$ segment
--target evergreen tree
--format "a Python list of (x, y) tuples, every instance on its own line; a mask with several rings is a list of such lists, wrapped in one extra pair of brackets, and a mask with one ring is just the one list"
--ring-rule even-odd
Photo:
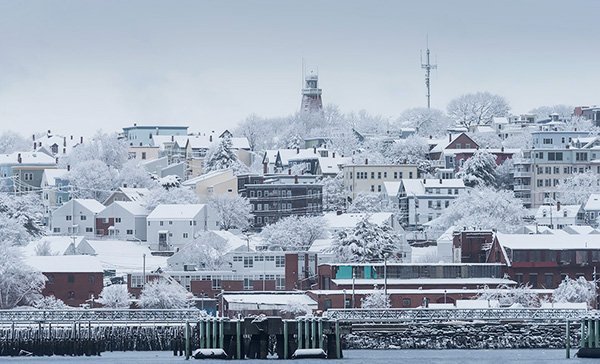
[(495, 186), (496, 182), (496, 164), (494, 155), (485, 150), (477, 150), (474, 155), (465, 162), (458, 174), (458, 176), (462, 178), (466, 186), (472, 187), (477, 186)]
[(239, 170), (243, 167), (233, 149), (231, 138), (227, 135), (225, 135), (216, 142), (209, 150), (205, 161), (204, 172), (208, 172), (230, 168), (233, 168), (235, 172)]

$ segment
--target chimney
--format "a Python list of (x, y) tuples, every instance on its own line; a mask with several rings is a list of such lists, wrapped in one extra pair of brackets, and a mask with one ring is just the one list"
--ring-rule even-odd
[(32, 138), (34, 142), (36, 139), (35, 134), (32, 134)]
[(209, 142), (212, 142), (213, 140), (213, 138), (211, 134), (209, 137)]
[(171, 138), (171, 142), (174, 142), (174, 137), (172, 134)]
[(81, 136), (80, 139), (80, 144), (83, 144), (83, 136)]
[(432, 135), (429, 135), (429, 139), (432, 139)]
[(365, 165), (368, 165), (368, 158), (366, 158), (365, 161)]
[(137, 126), (137, 123), (134, 123), (133, 125), (134, 127)]
[(47, 130), (47, 136), (50, 137), (51, 135), (51, 130)]
[(33, 144), (33, 149), (35, 152), (37, 145), (37, 144), (35, 141)]
[(313, 148), (313, 153), (316, 154), (317, 150), (316, 146), (314, 147)]
[(71, 166), (69, 165), (67, 165), (67, 171), (70, 171)]
[(291, 175), (291, 168), (289, 168), (288, 171), (288, 175)]
[(73, 140), (73, 135), (70, 135), (70, 140)]
[(453, 134), (449, 133), (449, 142), (453, 141), (452, 140), (452, 135)]
[(21, 153), (18, 153), (17, 159), (18, 163), (22, 163), (22, 160)]
[(294, 183), (297, 184), (298, 184), (299, 180), (298, 182), (298, 175), (295, 175), (294, 178)]
[(67, 138), (65, 137), (63, 137), (63, 146), (66, 147), (67, 143)]
[(556, 205), (557, 209), (557, 212), (560, 211), (561, 205), (560, 201), (557, 201)]
[(336, 157), (336, 153), (334, 151), (332, 154), (333, 159), (334, 158)]
[(298, 146), (296, 149), (296, 153), (299, 154), (300, 149)]

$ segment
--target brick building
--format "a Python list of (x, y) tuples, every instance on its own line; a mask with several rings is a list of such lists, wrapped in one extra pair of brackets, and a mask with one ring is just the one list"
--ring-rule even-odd
[(25, 262), (34, 269), (41, 272), (46, 276), (47, 280), (45, 287), (41, 294), (45, 296), (53, 296), (63, 301), (68, 305), (74, 307), (90, 302), (89, 300), (93, 298), (98, 298), (103, 288), (103, 269), (101, 264), (97, 257), (77, 255), (59, 255), (55, 256), (35, 256), (27, 257)]

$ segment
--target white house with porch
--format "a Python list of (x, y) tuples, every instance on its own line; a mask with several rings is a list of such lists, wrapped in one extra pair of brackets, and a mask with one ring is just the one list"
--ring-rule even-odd
[(108, 236), (113, 239), (124, 240), (131, 240), (146, 241), (146, 219), (149, 213), (140, 203), (136, 202), (115, 201), (107, 206), (97, 215), (96, 222), (97, 235), (104, 236)]
[(210, 217), (208, 205), (202, 204), (163, 204), (156, 207), (147, 217), (147, 240), (152, 250), (168, 251), (177, 250), (193, 240), (196, 233), (217, 228), (216, 220)]
[(56, 235), (82, 235), (86, 237), (93, 237), (97, 234), (95, 224), (97, 215), (105, 208), (100, 202), (93, 199), (72, 199), (65, 203), (54, 211), (51, 216), (50, 225), (51, 232)]

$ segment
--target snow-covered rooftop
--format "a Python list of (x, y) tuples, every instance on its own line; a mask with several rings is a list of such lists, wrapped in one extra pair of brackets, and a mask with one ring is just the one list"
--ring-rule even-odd
[(233, 179), (233, 170), (230, 168), (227, 169), (219, 170), (209, 172), (196, 177), (190, 179), (182, 183), (183, 186), (194, 186), (199, 182), (210, 179), (211, 178), (223, 175), (230, 175)]
[(323, 174), (338, 174), (342, 170), (341, 167), (346, 164), (351, 163), (352, 159), (351, 157), (318, 157), (320, 167)]
[(181, 219), (187, 220), (195, 218), (207, 205), (201, 204), (163, 204), (158, 206), (147, 216), (148, 220), (154, 220), (167, 219), (176, 220)]
[(327, 239), (316, 239), (308, 250), (309, 252), (313, 252), (320, 253), (324, 251), (329, 249), (332, 245), (333, 239), (329, 238), (325, 238)]
[(71, 253), (76, 255), (76, 245), (80, 243), (84, 238), (83, 236), (45, 236), (30, 242), (26, 245), (19, 248), (25, 256), (37, 256), (36, 248), (42, 243), (47, 242), (51, 255), (63, 255)]
[(390, 197), (394, 197), (398, 194), (400, 186), (401, 186), (401, 182), (391, 181), (384, 181), (383, 183), (384, 187), (384, 191), (386, 195)]
[(148, 188), (132, 188), (123, 187), (119, 188), (119, 190), (132, 201), (135, 201), (140, 202), (144, 201), (150, 192)]
[(247, 305), (254, 305), (256, 310), (265, 309), (269, 309), (268, 306), (286, 306), (292, 304), (307, 305), (313, 308), (317, 308), (317, 302), (305, 294), (303, 293), (285, 293), (269, 292), (271, 293), (246, 294), (224, 293), (223, 297), (226, 302), (227, 301), (229, 309), (237, 309), (231, 305), (233, 304), (244, 305), (247, 310)]
[(596, 211), (600, 210), (600, 194), (591, 194), (586, 203), (584, 207), (585, 212), (586, 211)]
[(74, 199), (70, 201), (72, 201), (77, 203), (93, 213), (98, 213), (102, 211), (102, 210), (106, 207), (96, 200), (92, 199)]
[(546, 218), (555, 217), (555, 218), (562, 217), (567, 217), (572, 218), (576, 217), (579, 212), (581, 208), (581, 205), (541, 205), (538, 209), (535, 215), (536, 219), (542, 218)]
[[(517, 284), (513, 280), (501, 278), (491, 278), (484, 277), (480, 278), (427, 278), (405, 279), (387, 278), (387, 285), (486, 285), (490, 286), (508, 284), (508, 285)], [(373, 285), (384, 286), (384, 279), (354, 279), (354, 285)], [(332, 282), (337, 285), (353, 285), (353, 279), (333, 279)]]
[[(0, 165), (44, 165), (52, 166), (56, 164), (55, 158), (46, 154), (42, 152), (15, 152), (10, 154), (0, 154)], [(21, 161), (19, 164), (19, 155), (21, 157)]]
[(146, 269), (148, 272), (167, 267), (167, 257), (151, 255), (151, 250), (146, 245), (142, 245), (137, 242), (116, 240), (86, 240), (77, 245), (77, 249), (80, 254), (92, 255), (99, 261), (103, 269), (108, 270), (115, 270), (122, 273), (133, 272), (137, 272), (143, 270), (143, 255), (146, 254)]
[(578, 234), (582, 235), (591, 234), (600, 234), (600, 231), (599, 231), (595, 229), (590, 226), (584, 225), (568, 225), (570, 226), (566, 226), (562, 229), (569, 234)]
[(578, 235), (562, 234), (558, 235), (552, 234), (511, 234), (497, 233), (496, 236), (501, 246), (515, 250), (577, 250), (600, 249), (600, 235), (596, 234)]
[(58, 255), (54, 256), (30, 256), (24, 258), (26, 264), (34, 269), (43, 273), (92, 273), (103, 272), (103, 268), (98, 258), (92, 256), (76, 255)]
[(415, 195), (424, 195), (426, 192), (426, 188), (449, 188), (454, 189), (458, 188), (463, 189), (465, 188), (464, 181), (461, 179), (402, 179), (402, 184), (408, 196)]
[(121, 207), (135, 216), (147, 216), (149, 213), (147, 209), (144, 206), (137, 202), (131, 201), (116, 201), (112, 203)]
[(64, 178), (68, 175), (69, 171), (66, 169), (55, 169), (49, 168), (51, 169), (44, 169), (43, 175), (45, 176), (45, 179), (49, 187), (50, 186), (56, 186), (56, 179), (63, 178)]

